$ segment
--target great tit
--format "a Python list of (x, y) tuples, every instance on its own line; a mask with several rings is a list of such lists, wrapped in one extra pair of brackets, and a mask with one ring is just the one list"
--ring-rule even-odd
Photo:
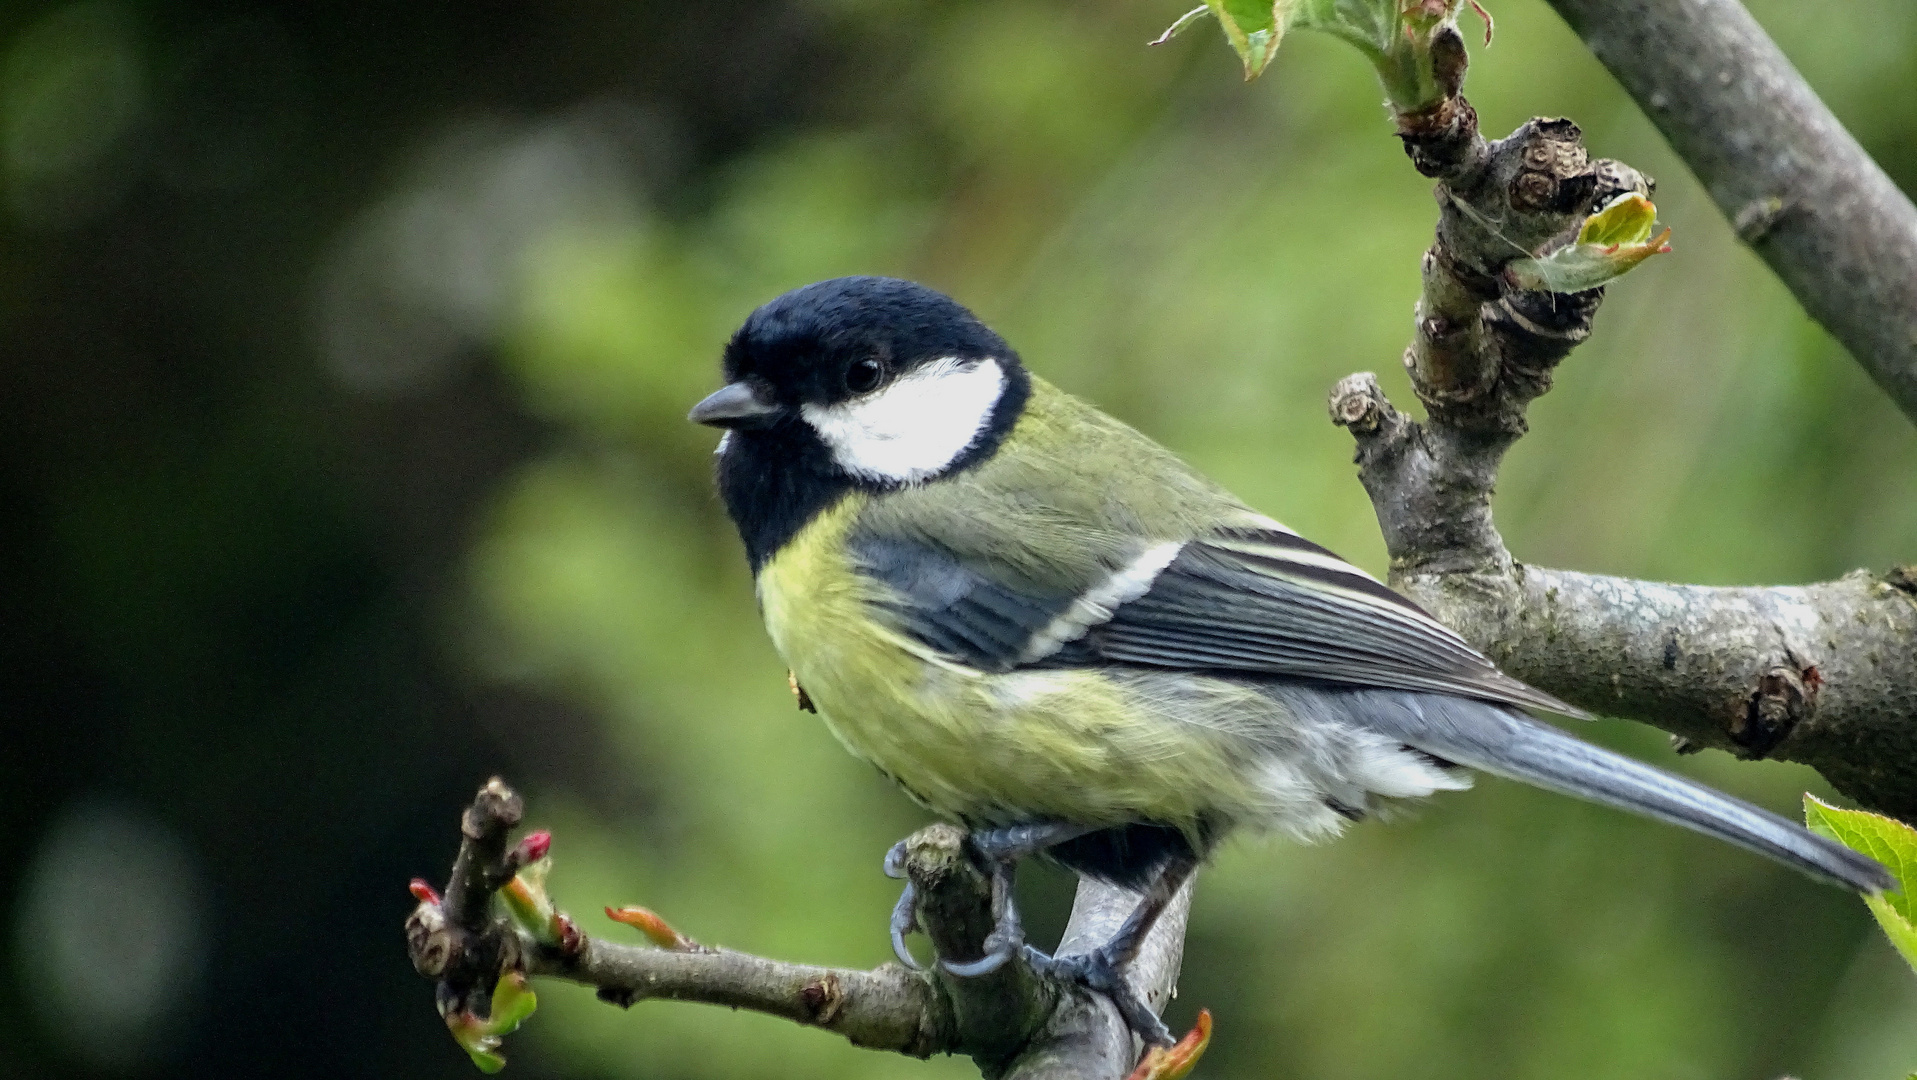
[[(723, 350), (724, 387), (695, 406), (691, 420), (726, 429), (717, 456), (717, 486), (744, 542), (766, 627), (808, 702), (849, 751), (875, 765), (927, 809), (969, 827), (971, 847), (994, 876), (997, 925), (979, 961), (940, 963), (961, 976), (993, 969), (1024, 944), (1008, 893), (1012, 864), (1030, 854), (1144, 893), (1136, 911), (1110, 942), (1088, 955), (1053, 959), (1025, 946), (1032, 964), (1107, 994), (1146, 1041), (1168, 1043), (1170, 1034), (1119, 975), (1164, 905), (1221, 837), (1242, 826), (1311, 841), (1333, 837), (1381, 803), (1468, 787), (1473, 769), (1650, 816), (1715, 836), (1852, 890), (1879, 891), (1895, 884), (1880, 864), (1749, 804), (1585, 743), (1527, 713), (1586, 714), (1513, 678), (1410, 600), (1225, 491), (1147, 437), (1031, 374), (1006, 342), (951, 298), (905, 280), (851, 276), (798, 288), (755, 310)], [(915, 924), (909, 886), (891, 921), (896, 951)]]

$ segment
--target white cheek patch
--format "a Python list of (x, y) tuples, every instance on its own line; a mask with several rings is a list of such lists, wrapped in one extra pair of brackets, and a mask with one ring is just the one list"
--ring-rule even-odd
[(940, 474), (970, 446), (988, 422), (1004, 390), (1005, 376), (998, 362), (989, 358), (972, 362), (949, 357), (921, 365), (870, 395), (831, 405), (804, 404), (800, 413), (831, 451), (837, 464), (849, 473), (870, 479), (914, 483)]

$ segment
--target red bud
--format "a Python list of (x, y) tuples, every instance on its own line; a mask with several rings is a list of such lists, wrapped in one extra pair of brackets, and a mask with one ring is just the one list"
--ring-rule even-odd
[(427, 882), (420, 878), (413, 878), (409, 885), (409, 891), (419, 902), (437, 905), (441, 903), (441, 898), (437, 891)]

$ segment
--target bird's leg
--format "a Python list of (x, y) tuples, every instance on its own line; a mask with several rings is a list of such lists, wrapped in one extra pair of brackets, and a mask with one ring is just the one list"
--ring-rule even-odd
[(1109, 996), (1128, 1026), (1149, 1045), (1168, 1046), (1175, 1042), (1169, 1029), (1133, 989), (1120, 970), (1136, 957), (1149, 931), (1180, 888), (1196, 868), (1194, 861), (1183, 859), (1173, 861), (1159, 871), (1130, 915), (1108, 941), (1090, 953), (1051, 958), (1027, 945), (1026, 960), (1037, 971)]
[[(1090, 827), (1051, 822), (1039, 822), (970, 832), (966, 839), (992, 880), (991, 908), (995, 925), (982, 944), (983, 956), (971, 962), (936, 961), (942, 970), (959, 977), (976, 977), (997, 970), (1023, 946), (1023, 931), (1013, 895), (1014, 870), (1017, 860), (1096, 830)], [(908, 881), (890, 917), (891, 943), (900, 961), (916, 971), (922, 969), (905, 945), (905, 935), (918, 928), (915, 887)], [(906, 840), (890, 848), (882, 866), (888, 877), (905, 878)]]

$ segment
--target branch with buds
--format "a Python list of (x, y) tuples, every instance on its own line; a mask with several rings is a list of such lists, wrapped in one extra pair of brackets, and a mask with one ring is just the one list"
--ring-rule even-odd
[[(1643, 720), (1678, 735), (1680, 751), (1716, 746), (1747, 758), (1771, 757), (1811, 764), (1847, 796), (1898, 816), (1917, 814), (1917, 571), (1860, 572), (1820, 585), (1784, 588), (1710, 588), (1645, 582), (1522, 565), (1511, 555), (1493, 524), (1490, 501), (1503, 455), (1526, 430), (1526, 407), (1550, 388), (1553, 371), (1589, 333), (1605, 284), (1666, 247), (1670, 230), (1656, 231), (1651, 181), (1623, 163), (1589, 159), (1574, 123), (1534, 119), (1505, 139), (1487, 143), (1461, 90), (1466, 65), (1459, 31), (1445, 23), (1425, 38), (1444, 97), (1396, 114), (1398, 133), (1416, 169), (1439, 181), (1437, 238), (1422, 262), (1423, 289), (1404, 363), (1427, 418), (1416, 422), (1393, 407), (1369, 372), (1342, 379), (1329, 395), (1330, 416), (1356, 439), (1360, 478), (1371, 498), (1392, 560), (1390, 580), (1517, 676), (1594, 712)], [(1917, 249), (1917, 223), (1890, 244)], [(1893, 323), (1909, 313), (1891, 304), (1883, 315)], [(1560, 2), (1584, 12), (1603, 4)]]
[[(420, 879), (410, 886), (418, 903), (406, 923), (408, 953), (418, 973), (436, 981), (436, 1004), (451, 1033), (484, 1072), (502, 1069), (501, 1041), (535, 1011), (534, 977), (555, 977), (593, 986), (601, 999), (627, 1009), (647, 999), (699, 1002), (761, 1012), (836, 1033), (858, 1046), (916, 1056), (966, 1054), (988, 1075), (1009, 1080), (1062, 1080), (1083, 1077), (1176, 1080), (1188, 1073), (1209, 1041), (1209, 1015), (1178, 1045), (1140, 1055), (1136, 1041), (1109, 1000), (1040, 976), (1020, 958), (983, 977), (964, 979), (887, 964), (868, 971), (789, 963), (699, 944), (644, 907), (607, 908), (607, 917), (641, 932), (647, 945), (619, 944), (588, 935), (555, 905), (546, 889), (551, 837), (542, 831), (508, 842), (524, 813), (520, 797), (496, 777), (481, 788), (461, 818), (461, 843), (444, 896)], [(941, 956), (975, 960), (993, 926), (990, 879), (975, 865), (961, 829), (935, 824), (910, 838), (904, 867), (919, 896), (917, 918)], [(1155, 1009), (1163, 1009), (1177, 976), (1190, 895), (1189, 884), (1153, 931), (1127, 975)], [(1108, 939), (1138, 900), (1134, 893), (1086, 882), (1080, 888), (1060, 952), (1086, 951)]]

